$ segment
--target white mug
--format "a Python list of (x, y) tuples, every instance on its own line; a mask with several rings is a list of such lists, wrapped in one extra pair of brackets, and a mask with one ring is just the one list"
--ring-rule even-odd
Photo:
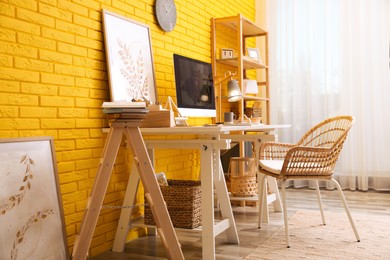
[(233, 124), (235, 119), (236, 119), (236, 115), (232, 112), (225, 112), (224, 115), (224, 124)]

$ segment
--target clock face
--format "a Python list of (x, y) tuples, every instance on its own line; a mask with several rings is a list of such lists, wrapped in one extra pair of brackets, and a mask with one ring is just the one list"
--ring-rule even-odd
[(156, 0), (155, 7), (155, 9), (157, 21), (163, 30), (168, 32), (173, 30), (176, 24), (177, 13), (176, 8), (174, 1), (175, 0)]

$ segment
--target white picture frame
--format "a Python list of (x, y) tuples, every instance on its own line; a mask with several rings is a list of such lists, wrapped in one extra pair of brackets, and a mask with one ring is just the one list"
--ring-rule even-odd
[(34, 137), (30, 138), (20, 138), (10, 139), (0, 138), (0, 246), (0, 259), (69, 259), (69, 255), (61, 195), (59, 185), (54, 146), (52, 137)]
[(254, 60), (255, 60), (260, 63), (262, 63), (262, 58), (261, 60), (260, 52), (258, 48), (246, 48), (247, 54), (247, 56)]
[(151, 40), (151, 35), (149, 26), (111, 12), (103, 9), (103, 23), (107, 65), (109, 78), (110, 94), (111, 101), (144, 101), (154, 103), (157, 101), (156, 85), (154, 71), (154, 67)]

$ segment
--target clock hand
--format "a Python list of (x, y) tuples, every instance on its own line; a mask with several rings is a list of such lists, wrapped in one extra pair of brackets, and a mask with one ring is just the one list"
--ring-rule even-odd
[(166, 13), (168, 13), (172, 7), (173, 5), (172, 3), (168, 8), (167, 10), (166, 8)]
[(169, 9), (167, 10), (165, 3), (163, 3), (163, 4), (164, 8), (166, 12), (167, 14)]

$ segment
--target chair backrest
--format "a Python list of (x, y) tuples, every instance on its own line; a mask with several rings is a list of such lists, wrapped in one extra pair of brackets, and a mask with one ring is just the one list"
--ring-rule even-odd
[(318, 124), (313, 127), (298, 141), (297, 145), (303, 146), (307, 146), (327, 148), (331, 148), (334, 144), (338, 142), (343, 135), (351, 129), (354, 119), (352, 116), (348, 116), (342, 115), (344, 116), (338, 116), (327, 119)]
[[(335, 166), (345, 141), (354, 121), (353, 116), (339, 116), (327, 119), (310, 129), (301, 139), (294, 148), (292, 148), (287, 152), (281, 173), (282, 178), (318, 178), (318, 177), (330, 179), (333, 174)], [(326, 150), (316, 150), (316, 148), (323, 148)]]

